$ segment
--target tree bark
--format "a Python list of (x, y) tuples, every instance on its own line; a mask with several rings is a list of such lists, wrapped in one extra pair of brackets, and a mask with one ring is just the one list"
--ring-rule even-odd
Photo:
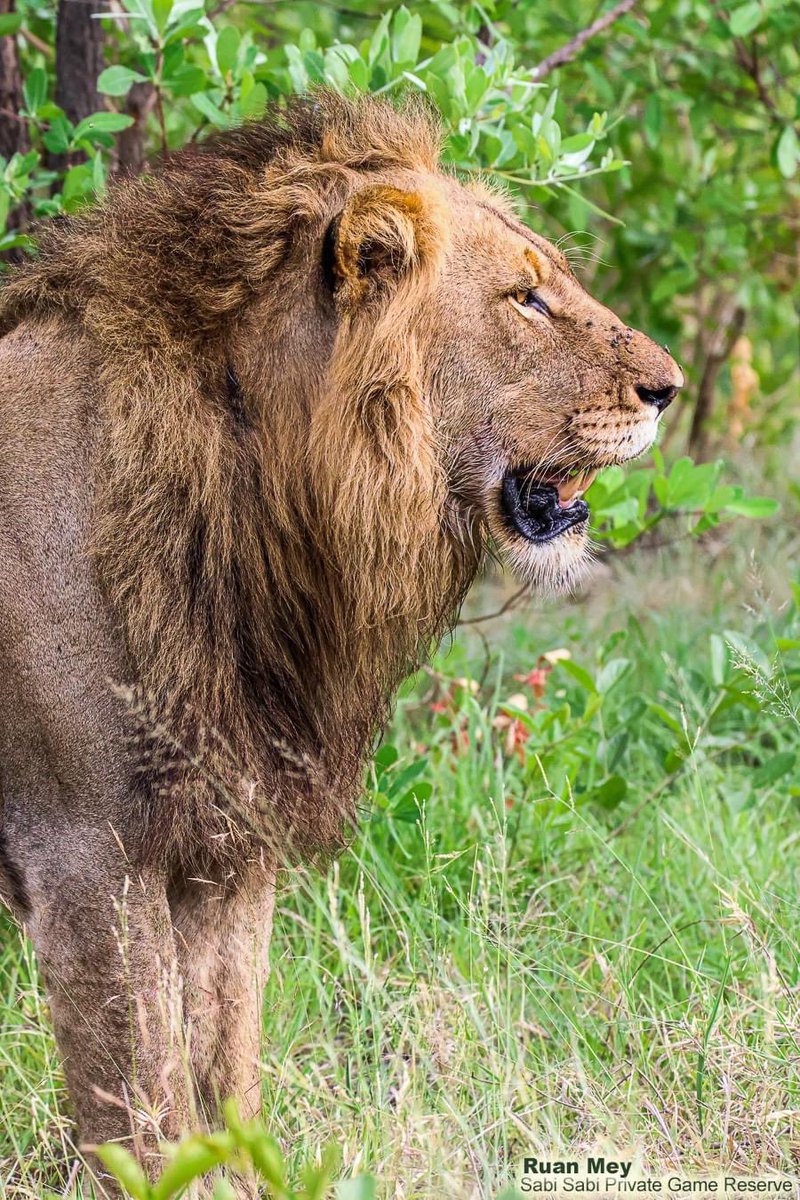
[[(15, 35), (0, 37), (0, 154), (8, 160), (17, 152), (25, 152), (28, 148), (28, 142), (26, 124), (18, 115), (23, 103), (20, 71)], [(0, 0), (0, 15), (9, 15), (15, 11), (15, 0)]]
[(103, 35), (99, 20), (92, 18), (92, 14), (102, 9), (103, 5), (96, 0), (59, 0), (56, 43), (56, 79), (55, 100), (72, 122), (76, 123), (100, 109), (101, 100), (96, 87), (97, 78), (103, 68)]
[(117, 152), (115, 171), (121, 176), (130, 177), (139, 175), (143, 169), (146, 161), (145, 148), (145, 137), (147, 118), (155, 105), (156, 95), (153, 86), (150, 82), (140, 82), (133, 85), (126, 99), (125, 112), (134, 118), (134, 124), (119, 133), (116, 140)]
[[(103, 68), (103, 33), (100, 21), (91, 16), (104, 8), (103, 0), (59, 0), (57, 19), (56, 48), (56, 76), (55, 101), (71, 122), (75, 124), (104, 107), (96, 86), (98, 76)], [(48, 166), (55, 170), (63, 170), (65, 166), (84, 160), (85, 154), (80, 153), (68, 156), (48, 154)]]
[(743, 332), (746, 316), (745, 309), (736, 305), (720, 323), (713, 337), (713, 342), (707, 353), (700, 381), (688, 444), (689, 453), (698, 459), (706, 456), (708, 445), (708, 426), (713, 410), (717, 377), (722, 366), (730, 355), (734, 345)]
[[(23, 104), (21, 75), (15, 35), (0, 37), (0, 155), (8, 161), (17, 153), (25, 154), (30, 147), (26, 121), (19, 115)], [(24, 199), (9, 212), (6, 222), (6, 231), (12, 233), (25, 233), (31, 222), (31, 208), (28, 200)], [(24, 254), (19, 247), (5, 251), (0, 257), (7, 262), (18, 262)], [(7, 15), (15, 11), (15, 0), (0, 0), (0, 14)]]

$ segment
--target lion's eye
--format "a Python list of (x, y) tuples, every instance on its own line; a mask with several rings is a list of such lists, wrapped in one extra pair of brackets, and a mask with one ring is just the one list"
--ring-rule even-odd
[(526, 317), (535, 312), (541, 312), (543, 317), (552, 317), (553, 314), (541, 297), (533, 288), (519, 288), (516, 292), (512, 292), (510, 298), (513, 305)]
[(521, 289), (512, 294), (512, 298), (515, 303), (520, 309), (538, 312), (546, 316), (552, 316), (551, 312), (547, 304), (535, 290), (523, 290)]

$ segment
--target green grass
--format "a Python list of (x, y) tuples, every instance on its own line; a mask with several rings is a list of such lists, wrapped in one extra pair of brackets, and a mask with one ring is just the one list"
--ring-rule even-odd
[[(381, 1195), (411, 1198), (494, 1196), (510, 1183), (522, 1154), (610, 1147), (632, 1150), (656, 1168), (792, 1169), (800, 1143), (800, 924), (798, 917), (800, 766), (800, 618), (785, 583), (800, 566), (797, 541), (774, 527), (747, 535), (757, 550), (754, 563), (738, 545), (706, 547), (619, 559), (590, 602), (557, 602), (469, 628), (405, 691), (372, 778), (367, 818), (352, 850), (326, 872), (298, 871), (282, 879), (266, 1002), (263, 1062), (265, 1117), (294, 1170), (332, 1141), (340, 1147), (345, 1175), (373, 1172)], [(64, 1089), (31, 954), (5, 925), (0, 960), (0, 1175), (7, 1197), (40, 1197), (48, 1186), (62, 1193), (74, 1158)], [(514, 675), (528, 675), (545, 652), (566, 648), (573, 655), (548, 671), (541, 697)], [(505, 590), (487, 583), (470, 604), (472, 612), (500, 607)]]

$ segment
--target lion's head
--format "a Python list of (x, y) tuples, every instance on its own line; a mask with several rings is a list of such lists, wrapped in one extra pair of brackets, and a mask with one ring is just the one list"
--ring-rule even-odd
[[(46, 318), (49, 338), (82, 339), (96, 418), (94, 553), (101, 586), (124, 634), (133, 672), (189, 744), (204, 722), (259, 779), (269, 779), (270, 822), (286, 825), (306, 843), (330, 842), (394, 687), (450, 622), (490, 542), (526, 580), (552, 587), (572, 584), (586, 555), (588, 511), (581, 497), (595, 469), (639, 455), (653, 442), (660, 414), (683, 380), (670, 356), (586, 294), (556, 248), (526, 228), (499, 194), (460, 183), (439, 166), (439, 132), (426, 112), (323, 93), (279, 108), (264, 120), (177, 153), (148, 177), (114, 189), (103, 207), (48, 229), (38, 259), (13, 276), (0, 306), (0, 327)], [(201, 831), (216, 821), (211, 802), (190, 826)]]
[(683, 384), (683, 373), (668, 353), (586, 293), (558, 248), (523, 225), (502, 197), (481, 186), (465, 186), (438, 171), (393, 170), (382, 180), (359, 181), (328, 228), (329, 280), (339, 319), (359, 321), (367, 314), (386, 328), (385, 355), (391, 368), (398, 328), (414, 343), (413, 385), (422, 399), (416, 420), (430, 423), (433, 444), (446, 473), (450, 519), (457, 529), (479, 526), (514, 570), (535, 585), (553, 588), (572, 585), (587, 554), (589, 511), (582, 497), (599, 469), (638, 456), (654, 442), (661, 414)]
[(483, 518), (487, 530), (511, 567), (538, 586), (571, 585), (586, 554), (589, 511), (581, 497), (599, 469), (638, 456), (654, 442), (660, 416), (684, 381), (681, 370), (666, 352), (584, 291), (559, 249), (530, 231), (495, 198), (447, 184), (453, 241), (442, 265), (441, 283), (431, 294), (431, 392), (438, 406), (450, 477), (455, 493)]

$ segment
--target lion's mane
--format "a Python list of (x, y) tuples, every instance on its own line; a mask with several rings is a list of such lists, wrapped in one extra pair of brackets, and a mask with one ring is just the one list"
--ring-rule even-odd
[(425, 113), (322, 94), (292, 103), (263, 120), (179, 152), (148, 177), (117, 187), (103, 206), (45, 229), (38, 259), (17, 271), (3, 292), (0, 320), (4, 332), (24, 319), (60, 317), (63, 338), (81, 337), (96, 372), (97, 456), (93, 553), (103, 588), (125, 638), (133, 684), (128, 700), (149, 745), (149, 842), (201, 862), (241, 854), (243, 840), (301, 852), (335, 846), (354, 811), (364, 755), (385, 719), (392, 691), (446, 627), (477, 567), (477, 546), (461, 543), (448, 526), (447, 487), (421, 385), (421, 367), (412, 316), (434, 278), (447, 230), (434, 207), (424, 232), (419, 268), (388, 305), (329, 319), (320, 239), (359, 180), (373, 172), (436, 171), (439, 132)]

